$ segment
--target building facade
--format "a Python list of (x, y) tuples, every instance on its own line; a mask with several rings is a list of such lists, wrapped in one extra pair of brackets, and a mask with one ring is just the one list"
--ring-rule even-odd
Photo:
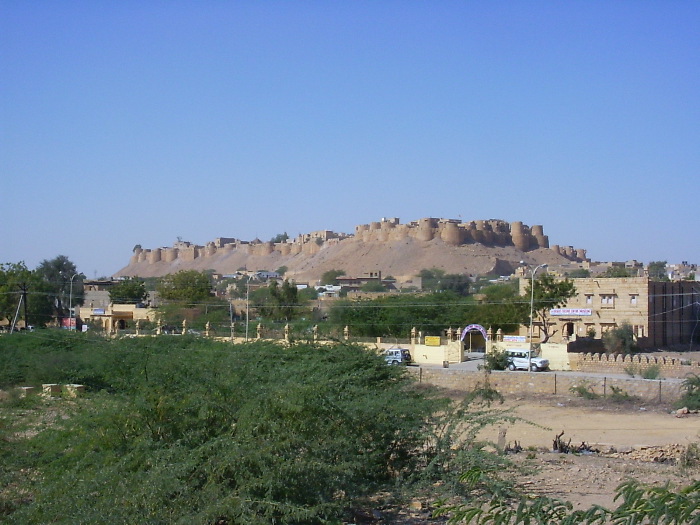
[[(572, 278), (577, 294), (570, 299), (564, 307), (551, 310), (549, 318), (556, 331), (552, 339), (565, 341), (594, 334), (598, 337), (610, 330), (629, 323), (640, 348), (656, 348), (700, 342), (700, 283), (693, 281), (660, 282), (651, 280), (647, 277), (630, 277), (626, 278)], [(533, 337), (535, 342), (542, 339), (541, 326), (534, 320)], [(520, 279), (520, 292), (523, 296), (530, 279)], [(520, 332), (526, 335), (528, 328), (523, 327)]]

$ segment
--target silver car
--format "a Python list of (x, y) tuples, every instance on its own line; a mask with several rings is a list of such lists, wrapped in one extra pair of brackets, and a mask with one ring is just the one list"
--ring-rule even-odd
[(549, 365), (549, 360), (533, 355), (529, 356), (530, 352), (526, 349), (510, 349), (505, 351), (508, 358), (508, 369), (512, 371), (518, 369), (525, 370), (529, 369), (534, 372), (548, 369)]

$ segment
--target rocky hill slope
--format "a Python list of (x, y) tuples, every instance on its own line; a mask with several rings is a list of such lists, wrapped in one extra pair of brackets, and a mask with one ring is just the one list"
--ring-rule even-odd
[(324, 272), (335, 269), (342, 270), (349, 276), (361, 276), (369, 272), (380, 272), (384, 276), (392, 276), (401, 282), (409, 281), (423, 268), (439, 268), (448, 273), (464, 273), (474, 275), (509, 275), (519, 263), (561, 265), (585, 260), (585, 251), (550, 245), (540, 226), (529, 227), (520, 223), (507, 223), (500, 220), (463, 222), (447, 219), (426, 219), (401, 225), (397, 218), (380, 222), (357, 226), (354, 235), (341, 234), (325, 230), (310, 233), (279, 243), (220, 238), (201, 246), (179, 241), (172, 247), (144, 249), (137, 245), (128, 265), (117, 272), (115, 276), (157, 277), (182, 270), (212, 270), (224, 274), (231, 274), (241, 269), (274, 271), (283, 266), (287, 268), (285, 276), (300, 282), (316, 282)]

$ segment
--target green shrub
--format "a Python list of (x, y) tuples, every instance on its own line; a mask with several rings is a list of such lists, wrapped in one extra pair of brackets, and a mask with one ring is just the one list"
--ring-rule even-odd
[(630, 364), (624, 368), (625, 374), (626, 372), (629, 376), (634, 378), (638, 373), (638, 369), (636, 365), (632, 364)]
[[(94, 378), (87, 395), (76, 400), (55, 401), (51, 408), (62, 416), (27, 442), (7, 444), (8, 454), (23, 445), (32, 451), (23, 455), (23, 471), (34, 473), (21, 487), (32, 499), (14, 499), (6, 512), (8, 523), (286, 523), (307, 524), (340, 522), (346, 509), (377, 492), (402, 482), (461, 491), (460, 473), (476, 465), (500, 474), (508, 460), (490, 452), (475, 438), (483, 427), (510, 416), (484, 407), (499, 396), (486, 387), (456, 405), (416, 386), (408, 369), (386, 366), (382, 357), (355, 345), (318, 346), (310, 343), (287, 346), (261, 342), (233, 346), (201, 338), (157, 337), (93, 341), (57, 333), (54, 342), (23, 346), (21, 376), (62, 383), (67, 377)], [(513, 485), (509, 479), (495, 475), (479, 481), (480, 491), (505, 493)]]
[(440, 516), (451, 514), (450, 523), (507, 524), (589, 525), (606, 523), (625, 524), (657, 523), (662, 524), (697, 524), (700, 520), (700, 481), (695, 481), (686, 487), (674, 487), (670, 485), (657, 486), (647, 485), (634, 481), (628, 481), (619, 486), (616, 491), (615, 501), (620, 503), (612, 510), (596, 505), (586, 509), (573, 510), (573, 505), (569, 502), (544, 496), (533, 499), (524, 497), (515, 502), (501, 498), (493, 498), (488, 505), (476, 506), (468, 504), (441, 505), (433, 515)]
[(700, 410), (700, 376), (691, 373), (683, 382), (683, 387), (685, 391), (684, 395), (681, 398), (676, 404), (677, 408), (686, 407), (692, 410)]
[(501, 350), (493, 350), (486, 353), (484, 359), (484, 367), (489, 370), (506, 370), (509, 364), (508, 357), (506, 352)]
[(611, 393), (609, 399), (615, 402), (626, 402), (631, 401), (635, 398), (625, 391), (618, 387), (611, 385)]
[(612, 353), (618, 353), (627, 354), (632, 353), (638, 350), (632, 326), (627, 323), (622, 323), (620, 326), (609, 330), (602, 335), (601, 339), (607, 352)]
[(599, 398), (600, 396), (591, 390), (591, 386), (584, 382), (580, 384), (570, 387), (570, 392), (586, 399), (591, 400)]
[(682, 469), (694, 469), (700, 466), (700, 444), (696, 442), (688, 444), (683, 452), (679, 460), (679, 464)]
[(642, 378), (647, 379), (659, 379), (661, 376), (661, 370), (659, 365), (652, 365), (642, 370), (641, 374)]

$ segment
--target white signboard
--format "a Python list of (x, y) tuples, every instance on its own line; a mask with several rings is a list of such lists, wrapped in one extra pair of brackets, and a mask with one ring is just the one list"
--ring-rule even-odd
[(518, 342), (522, 343), (526, 342), (526, 336), (506, 335), (503, 336), (503, 341), (506, 342)]
[(592, 309), (578, 308), (561, 308), (557, 309), (551, 309), (549, 313), (553, 316), (588, 316), (592, 315)]

